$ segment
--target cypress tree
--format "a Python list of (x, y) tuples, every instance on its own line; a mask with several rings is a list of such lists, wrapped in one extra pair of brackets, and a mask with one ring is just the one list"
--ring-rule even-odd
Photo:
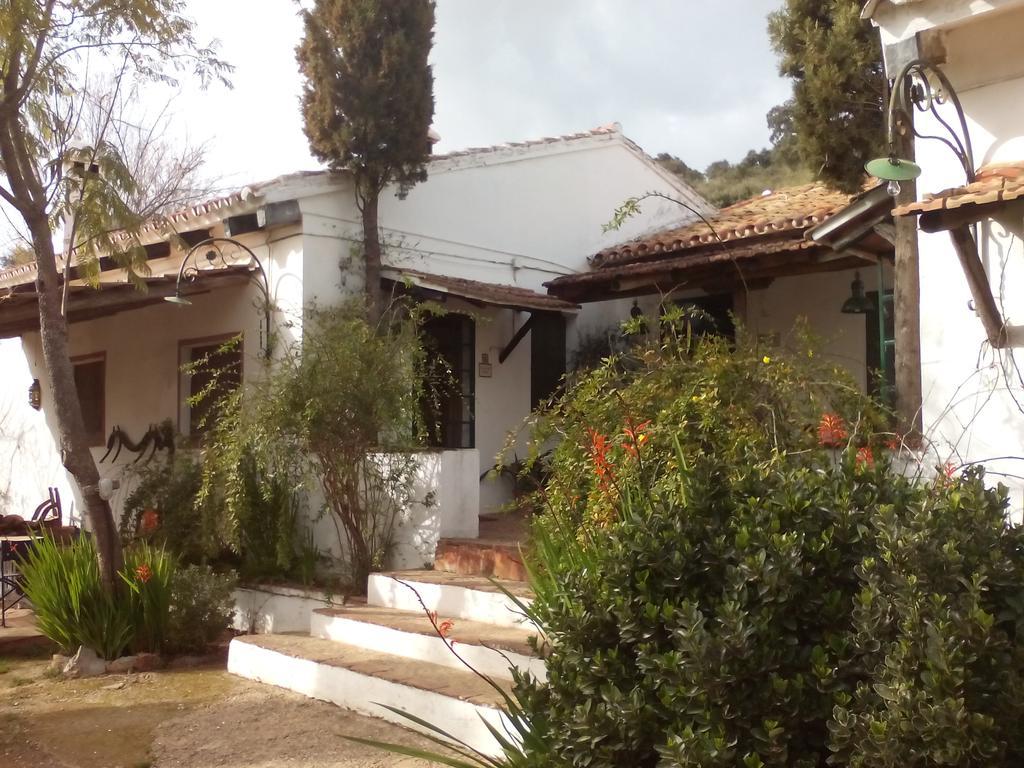
[(347, 169), (353, 174), (357, 204), (362, 216), (368, 315), (373, 322), (380, 316), (380, 290), (381, 249), (378, 220), (379, 196), (386, 185), (396, 182), (402, 195), (415, 183), (425, 180), (430, 148), (428, 133), (434, 112), (433, 78), (428, 59), (432, 44), (435, 13), (434, 0), (315, 0), (312, 10), (303, 10), (304, 37), (295, 52), (305, 83), (301, 100), (305, 131), (312, 153), (332, 169)]
[(858, 0), (786, 0), (783, 8), (769, 16), (769, 32), (774, 49), (780, 56), (779, 73), (794, 80), (793, 100), (773, 110), (774, 122), (788, 122), (795, 134), (797, 150), (804, 161), (823, 179), (846, 191), (858, 191), (864, 177), (863, 162), (879, 154), (884, 143), (884, 114), (885, 78), (878, 35), (860, 16), (862, 2)]

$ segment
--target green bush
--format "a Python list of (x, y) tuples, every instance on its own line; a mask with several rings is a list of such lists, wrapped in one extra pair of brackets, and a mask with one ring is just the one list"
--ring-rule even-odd
[(57, 543), (50, 535), (34, 541), (20, 565), (25, 593), (32, 604), (40, 631), (59, 646), (64, 653), (74, 653), (80, 645), (89, 648), (107, 660), (115, 659), (128, 649), (155, 652), (161, 650), (166, 633), (170, 599), (169, 584), (175, 569), (174, 560), (162, 550), (145, 544), (134, 544), (125, 553), (125, 566), (113, 591), (106, 590), (101, 581), (95, 545), (91, 537), (84, 535), (65, 543)]
[(1024, 757), (1024, 549), (1020, 528), (1007, 525), (1005, 491), (986, 489), (980, 470), (959, 478), (911, 479), (894, 470), (885, 416), (811, 347), (768, 351), (741, 337), (733, 350), (718, 340), (696, 341), (668, 332), (666, 339), (626, 360), (615, 359), (582, 378), (540, 422), (538, 444), (557, 436), (543, 513), (534, 522), (531, 570), (537, 597), (533, 610), (552, 642), (547, 685), (521, 680), (516, 689), (534, 729), (529, 758), (543, 765), (740, 767), (777, 766), (1017, 766)]
[(33, 605), (38, 629), (67, 654), (73, 654), (79, 646), (86, 646), (108, 660), (116, 658), (130, 645), (135, 635), (135, 618), (131, 604), (121, 593), (110, 593), (103, 588), (94, 542), (89, 536), (81, 536), (72, 541), (58, 544), (48, 535), (33, 542), (20, 564), (24, 592)]
[[(425, 355), (420, 338), (420, 309), (396, 304), (387, 311), (379, 326), (368, 325), (362, 301), (336, 308), (306, 311), (302, 343), (286, 348), (271, 370), (224, 402), (203, 446), (203, 480), (198, 503), (219, 508), (245, 569), (264, 570), (272, 565), (294, 576), (296, 566), (295, 499), (315, 487), (322, 493), (324, 512), (334, 524), (345, 559), (342, 569), (356, 588), (364, 589), (368, 572), (384, 567), (402, 511), (411, 501), (413, 478), (419, 460), (412, 452), (424, 445)], [(246, 562), (245, 546), (259, 557)]]
[[(137, 483), (125, 501), (120, 526), (122, 538), (126, 545), (140, 539), (164, 546), (184, 563), (204, 562), (218, 557), (224, 549), (220, 527), (215, 520), (210, 521), (196, 502), (202, 480), (202, 467), (190, 454), (179, 450), (170, 460), (156, 460), (139, 470)], [(155, 513), (155, 517), (147, 517), (147, 513)]]
[(167, 648), (176, 653), (202, 653), (230, 627), (234, 611), (233, 591), (237, 580), (232, 575), (215, 573), (209, 566), (191, 565), (177, 570), (171, 581), (171, 604), (168, 627)]

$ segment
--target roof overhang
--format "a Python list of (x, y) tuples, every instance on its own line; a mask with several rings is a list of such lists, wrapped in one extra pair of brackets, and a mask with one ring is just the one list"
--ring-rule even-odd
[(1016, 162), (988, 166), (977, 171), (975, 182), (926, 196), (922, 200), (900, 206), (893, 211), (894, 216), (919, 216), (919, 228), (927, 232), (949, 231), (988, 219), (998, 219), (1006, 213), (1018, 214), (1024, 206), (1024, 163)]
[(597, 269), (583, 274), (560, 277), (546, 284), (551, 294), (567, 300), (587, 302), (654, 294), (667, 294), (681, 290), (699, 290), (714, 293), (764, 287), (779, 278), (852, 269), (877, 260), (863, 253), (838, 253), (830, 248), (802, 238), (803, 236), (748, 243), (739, 242), (724, 244), (714, 249), (670, 254), (658, 259)]
[(805, 239), (830, 248), (837, 253), (846, 253), (870, 260), (892, 257), (891, 210), (894, 202), (885, 185), (880, 184), (855, 197), (849, 205), (838, 211), (824, 222), (807, 230), (804, 235)]
[(569, 313), (578, 311), (580, 307), (576, 304), (547, 294), (520, 287), (425, 273), (420, 271), (385, 267), (382, 271), (382, 281), (389, 286), (395, 286), (427, 298), (444, 301), (450, 295), (478, 305), (488, 305), (529, 312), (543, 311)]
[[(101, 318), (161, 303), (165, 297), (174, 295), (176, 291), (176, 276), (162, 276), (143, 279), (141, 288), (126, 282), (102, 283), (94, 287), (78, 283), (70, 286), (68, 294), (68, 322), (73, 323)], [(16, 337), (39, 329), (37, 293), (33, 290), (19, 290), (0, 295), (0, 338)], [(248, 283), (252, 275), (246, 266), (233, 266), (204, 272), (201, 282), (188, 285), (188, 290), (181, 293), (189, 296)]]

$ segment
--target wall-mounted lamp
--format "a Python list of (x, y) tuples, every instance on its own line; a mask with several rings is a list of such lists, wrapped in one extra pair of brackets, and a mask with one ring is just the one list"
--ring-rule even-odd
[(493, 367), (489, 359), (489, 353), (482, 353), (478, 368), (478, 375), (482, 378), (488, 378), (492, 377), (493, 371)]
[(630, 310), (630, 314), (631, 318), (636, 319), (643, 318), (644, 314), (643, 310), (639, 307), (638, 300), (635, 298), (633, 304)]
[(30, 407), (38, 411), (42, 409), (42, 397), (41, 384), (39, 379), (34, 379), (31, 384), (28, 390), (28, 400)]
[[(973, 150), (964, 112), (959, 98), (945, 74), (935, 65), (921, 59), (914, 59), (904, 66), (895, 78), (887, 112), (887, 129), (888, 157), (874, 159), (865, 164), (865, 169), (873, 177), (889, 182), (888, 190), (894, 197), (901, 192), (900, 182), (913, 180), (921, 175), (923, 169), (914, 162), (897, 157), (896, 146), (898, 137), (911, 132), (918, 138), (939, 140), (954, 152), (964, 169), (969, 183), (975, 180)], [(939, 125), (945, 128), (950, 137), (921, 134), (915, 127), (912, 113), (914, 109), (921, 112), (930, 112)], [(938, 113), (937, 106), (948, 102), (954, 106), (959, 123), (959, 133)], [(939, 83), (938, 90), (932, 85), (933, 79)]]
[(175, 287), (175, 293), (171, 296), (164, 297), (165, 301), (181, 306), (188, 306), (192, 304), (191, 300), (182, 294), (182, 282), (195, 283), (206, 270), (200, 269), (197, 263), (196, 255), (205, 249), (204, 257), (209, 267), (227, 268), (232, 265), (225, 257), (221, 249), (224, 244), (231, 245), (246, 252), (250, 259), (250, 278), (263, 295), (264, 323), (260, 328), (260, 345), (265, 357), (270, 358), (270, 347), (269, 343), (271, 314), (269, 282), (263, 266), (252, 250), (242, 243), (232, 238), (220, 237), (212, 237), (203, 240), (192, 246), (186, 254), (179, 269)]
[(844, 314), (867, 314), (876, 310), (876, 308), (872, 301), (866, 296), (863, 283), (860, 276), (859, 271), (857, 271), (851, 284), (851, 295), (843, 304), (840, 311)]

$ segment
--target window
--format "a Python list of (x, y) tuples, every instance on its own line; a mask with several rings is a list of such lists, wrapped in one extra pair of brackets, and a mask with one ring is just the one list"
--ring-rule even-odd
[(105, 354), (99, 354), (72, 358), (74, 381), (82, 412), (86, 435), (90, 446), (103, 446), (106, 440), (105, 419)]
[[(179, 426), (183, 434), (195, 436), (201, 434), (215, 422), (220, 399), (239, 388), (242, 378), (242, 345), (240, 335), (182, 342), (180, 360), (182, 367), (182, 402), (180, 406)], [(194, 405), (192, 400), (202, 394), (202, 399)]]
[(432, 318), (424, 324), (423, 333), (428, 359), (432, 364), (425, 387), (424, 416), (427, 428), (428, 443), (433, 447), (451, 450), (475, 447), (475, 323), (469, 316), (453, 313)]
[[(867, 312), (865, 329), (866, 335), (866, 361), (868, 376), (868, 394), (878, 397), (885, 403), (893, 404), (895, 394), (895, 332), (893, 292), (890, 288), (884, 292), (884, 299), (881, 306), (882, 312), (882, 323), (878, 311)], [(875, 307), (879, 307), (879, 292), (873, 291), (866, 294)]]

